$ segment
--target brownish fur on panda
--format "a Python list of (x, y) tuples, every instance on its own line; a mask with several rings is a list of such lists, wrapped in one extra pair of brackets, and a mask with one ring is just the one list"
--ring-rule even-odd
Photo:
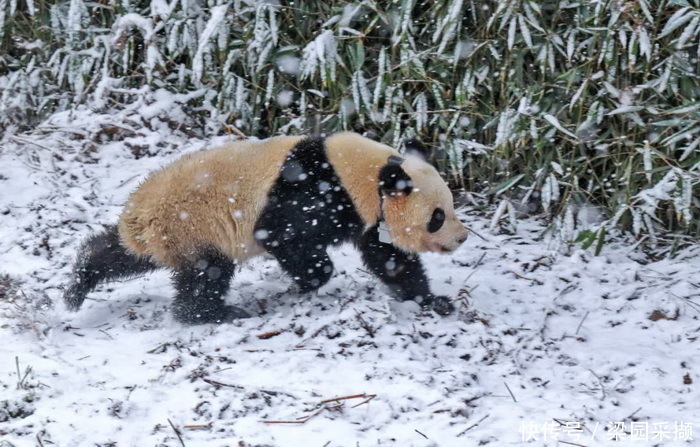
[(122, 242), (135, 254), (151, 258), (164, 266), (175, 268), (196, 256), (198, 246), (213, 244), (228, 256), (241, 262), (260, 253), (261, 249), (254, 239), (253, 230), (256, 220), (266, 203), (266, 195), (279, 175), (279, 171), (288, 153), (303, 137), (278, 137), (259, 141), (237, 141), (219, 148), (189, 154), (153, 174), (131, 195), (119, 219), (119, 232)]
[[(176, 318), (185, 323), (222, 322), (247, 316), (243, 310), (223, 303), (236, 263), (263, 253), (270, 253), (297, 283), (301, 291), (315, 290), (332, 277), (333, 265), (326, 252), (327, 247), (349, 241), (358, 247), (367, 266), (402, 300), (414, 300), (443, 314), (451, 312), (452, 306), (447, 298), (433, 296), (417, 253), (427, 251), (447, 252), (455, 250), (466, 238), (466, 230), (455, 214), (450, 191), (435, 169), (422, 159), (411, 156), (403, 158), (392, 148), (352, 133), (341, 133), (327, 137), (279, 137), (266, 140), (235, 142), (220, 148), (190, 154), (151, 175), (131, 196), (122, 213), (118, 226), (88, 239), (81, 249), (75, 271), (75, 278), (63, 297), (69, 307), (77, 310), (85, 297), (99, 282), (161, 268), (172, 268), (177, 291), (174, 307)], [(392, 238), (391, 244), (379, 239), (377, 229), (380, 222), (385, 223)]]

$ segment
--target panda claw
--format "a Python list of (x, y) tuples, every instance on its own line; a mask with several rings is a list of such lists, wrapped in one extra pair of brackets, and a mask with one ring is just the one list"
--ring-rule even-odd
[(432, 296), (425, 300), (421, 303), (421, 307), (426, 310), (431, 310), (435, 311), (438, 315), (445, 316), (452, 314), (455, 310), (455, 306), (447, 296)]
[(85, 294), (81, 291), (78, 283), (73, 282), (68, 286), (64, 292), (63, 296), (63, 300), (67, 309), (72, 312), (75, 312), (79, 310), (85, 298)]

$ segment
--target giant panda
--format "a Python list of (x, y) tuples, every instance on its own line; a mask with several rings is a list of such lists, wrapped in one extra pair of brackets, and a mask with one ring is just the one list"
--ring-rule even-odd
[(443, 316), (455, 310), (448, 297), (432, 295), (418, 252), (453, 252), (467, 239), (467, 230), (455, 214), (451, 192), (434, 167), (417, 155), (403, 156), (390, 147), (353, 133), (347, 132), (324, 137), (304, 137), (284, 136), (255, 141), (237, 141), (222, 147), (189, 154), (151, 175), (130, 195), (117, 224), (87, 238), (80, 248), (71, 281), (64, 293), (64, 301), (70, 310), (79, 309), (87, 294), (102, 282), (165, 268), (172, 270), (176, 294), (172, 308), (175, 319), (185, 324), (224, 323), (249, 316), (243, 309), (223, 303), (236, 265), (261, 254), (270, 254), (296, 283), (299, 292), (313, 291), (328, 282), (334, 272), (326, 248), (349, 241), (356, 245), (366, 266), (401, 300), (413, 300)]

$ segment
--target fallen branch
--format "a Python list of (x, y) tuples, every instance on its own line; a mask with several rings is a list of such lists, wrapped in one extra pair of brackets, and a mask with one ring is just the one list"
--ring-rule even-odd
[(311, 414), (304, 417), (299, 418), (295, 420), (264, 420), (263, 422), (267, 424), (303, 424), (312, 418), (316, 416), (326, 409), (328, 407), (324, 407)]
[(228, 384), (213, 380), (205, 378), (201, 379), (206, 383), (207, 383), (216, 387), (228, 387), (242, 390), (244, 387), (237, 385)]
[(422, 436), (426, 439), (429, 439), (425, 434), (416, 429), (414, 429), (415, 432)]
[(258, 340), (259, 339), (263, 339), (264, 340), (272, 338), (281, 334), (285, 332), (285, 331), (286, 330), (283, 329), (279, 330), (275, 330), (267, 332), (257, 335)]
[(490, 416), (490, 414), (487, 414), (478, 421), (465, 429), (465, 430), (458, 434), (457, 437), (459, 437), (463, 435), (469, 431), (470, 430), (476, 427), (482, 422)]
[[(321, 401), (319, 405), (323, 405), (327, 403), (334, 402), (339, 402), (344, 400), (348, 400), (361, 398), (365, 398), (367, 402), (375, 398), (377, 394), (368, 394), (364, 393), (362, 394), (350, 395), (328, 399)], [(362, 405), (364, 402), (361, 403), (354, 406)]]
[(163, 343), (156, 347), (146, 352), (150, 354), (161, 353), (166, 352), (167, 348), (172, 344), (168, 342), (164, 343)]
[(180, 432), (174, 425), (170, 419), (168, 418), (167, 420), (177, 436), (177, 437), (179, 440), (182, 447), (185, 447), (185, 444), (181, 436)]
[(374, 395), (369, 395), (369, 397), (363, 401), (349, 408), (355, 408), (360, 406), (366, 404), (375, 398), (376, 398), (376, 394), (372, 394)]
[[(317, 410), (310, 414), (293, 420), (264, 420), (261, 422), (268, 424), (303, 424), (322, 412), (328, 410), (334, 411), (340, 409), (343, 405), (342, 401), (356, 399), (364, 399), (363, 401), (349, 408), (354, 408), (366, 404), (378, 396), (375, 394), (370, 394), (362, 393), (364, 394), (347, 395), (323, 400), (316, 406)], [(336, 405), (327, 405), (331, 403), (336, 403)]]
[(227, 130), (239, 137), (241, 139), (247, 139), (248, 137), (239, 129), (235, 126), (231, 124), (227, 124)]
[(210, 423), (201, 425), (186, 425), (182, 428), (192, 430), (209, 430), (213, 427), (211, 421)]
[(368, 323), (364, 319), (360, 313), (356, 311), (356, 317), (358, 321), (359, 321), (361, 326), (367, 333), (371, 338), (375, 338), (375, 329)]
[(514, 402), (517, 403), (517, 399), (515, 397), (513, 393), (506, 382), (505, 381), (503, 382)]

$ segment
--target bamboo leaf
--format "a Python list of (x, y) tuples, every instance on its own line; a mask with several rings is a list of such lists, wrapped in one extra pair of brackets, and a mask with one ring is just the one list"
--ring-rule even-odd
[(525, 178), (525, 174), (519, 174), (515, 176), (498, 185), (487, 191), (486, 195), (493, 195), (497, 196), (505, 192), (514, 186), (524, 178)]
[(621, 106), (607, 113), (606, 115), (609, 116), (621, 114), (627, 114), (644, 110), (645, 106)]
[(566, 129), (562, 126), (557, 118), (549, 114), (544, 114), (542, 117), (558, 130), (573, 138), (577, 139), (576, 135)]
[(678, 28), (683, 25), (687, 22), (692, 19), (693, 15), (689, 13), (690, 7), (687, 6), (680, 9), (673, 14), (666, 23), (661, 33), (657, 38), (662, 38), (668, 35)]
[(533, 46), (532, 38), (524, 17), (522, 15), (518, 15), (519, 26), (523, 39), (528, 47), (528, 48), (532, 48)]
[(697, 37), (697, 27), (700, 20), (700, 15), (696, 15), (691, 21), (685, 28), (678, 40), (676, 44), (676, 48), (679, 49), (683, 48), (691, 37)]
[(508, 39), (507, 41), (508, 49), (512, 49), (514, 44), (515, 39), (516, 29), (517, 22), (516, 17), (513, 17), (510, 22), (508, 33)]

